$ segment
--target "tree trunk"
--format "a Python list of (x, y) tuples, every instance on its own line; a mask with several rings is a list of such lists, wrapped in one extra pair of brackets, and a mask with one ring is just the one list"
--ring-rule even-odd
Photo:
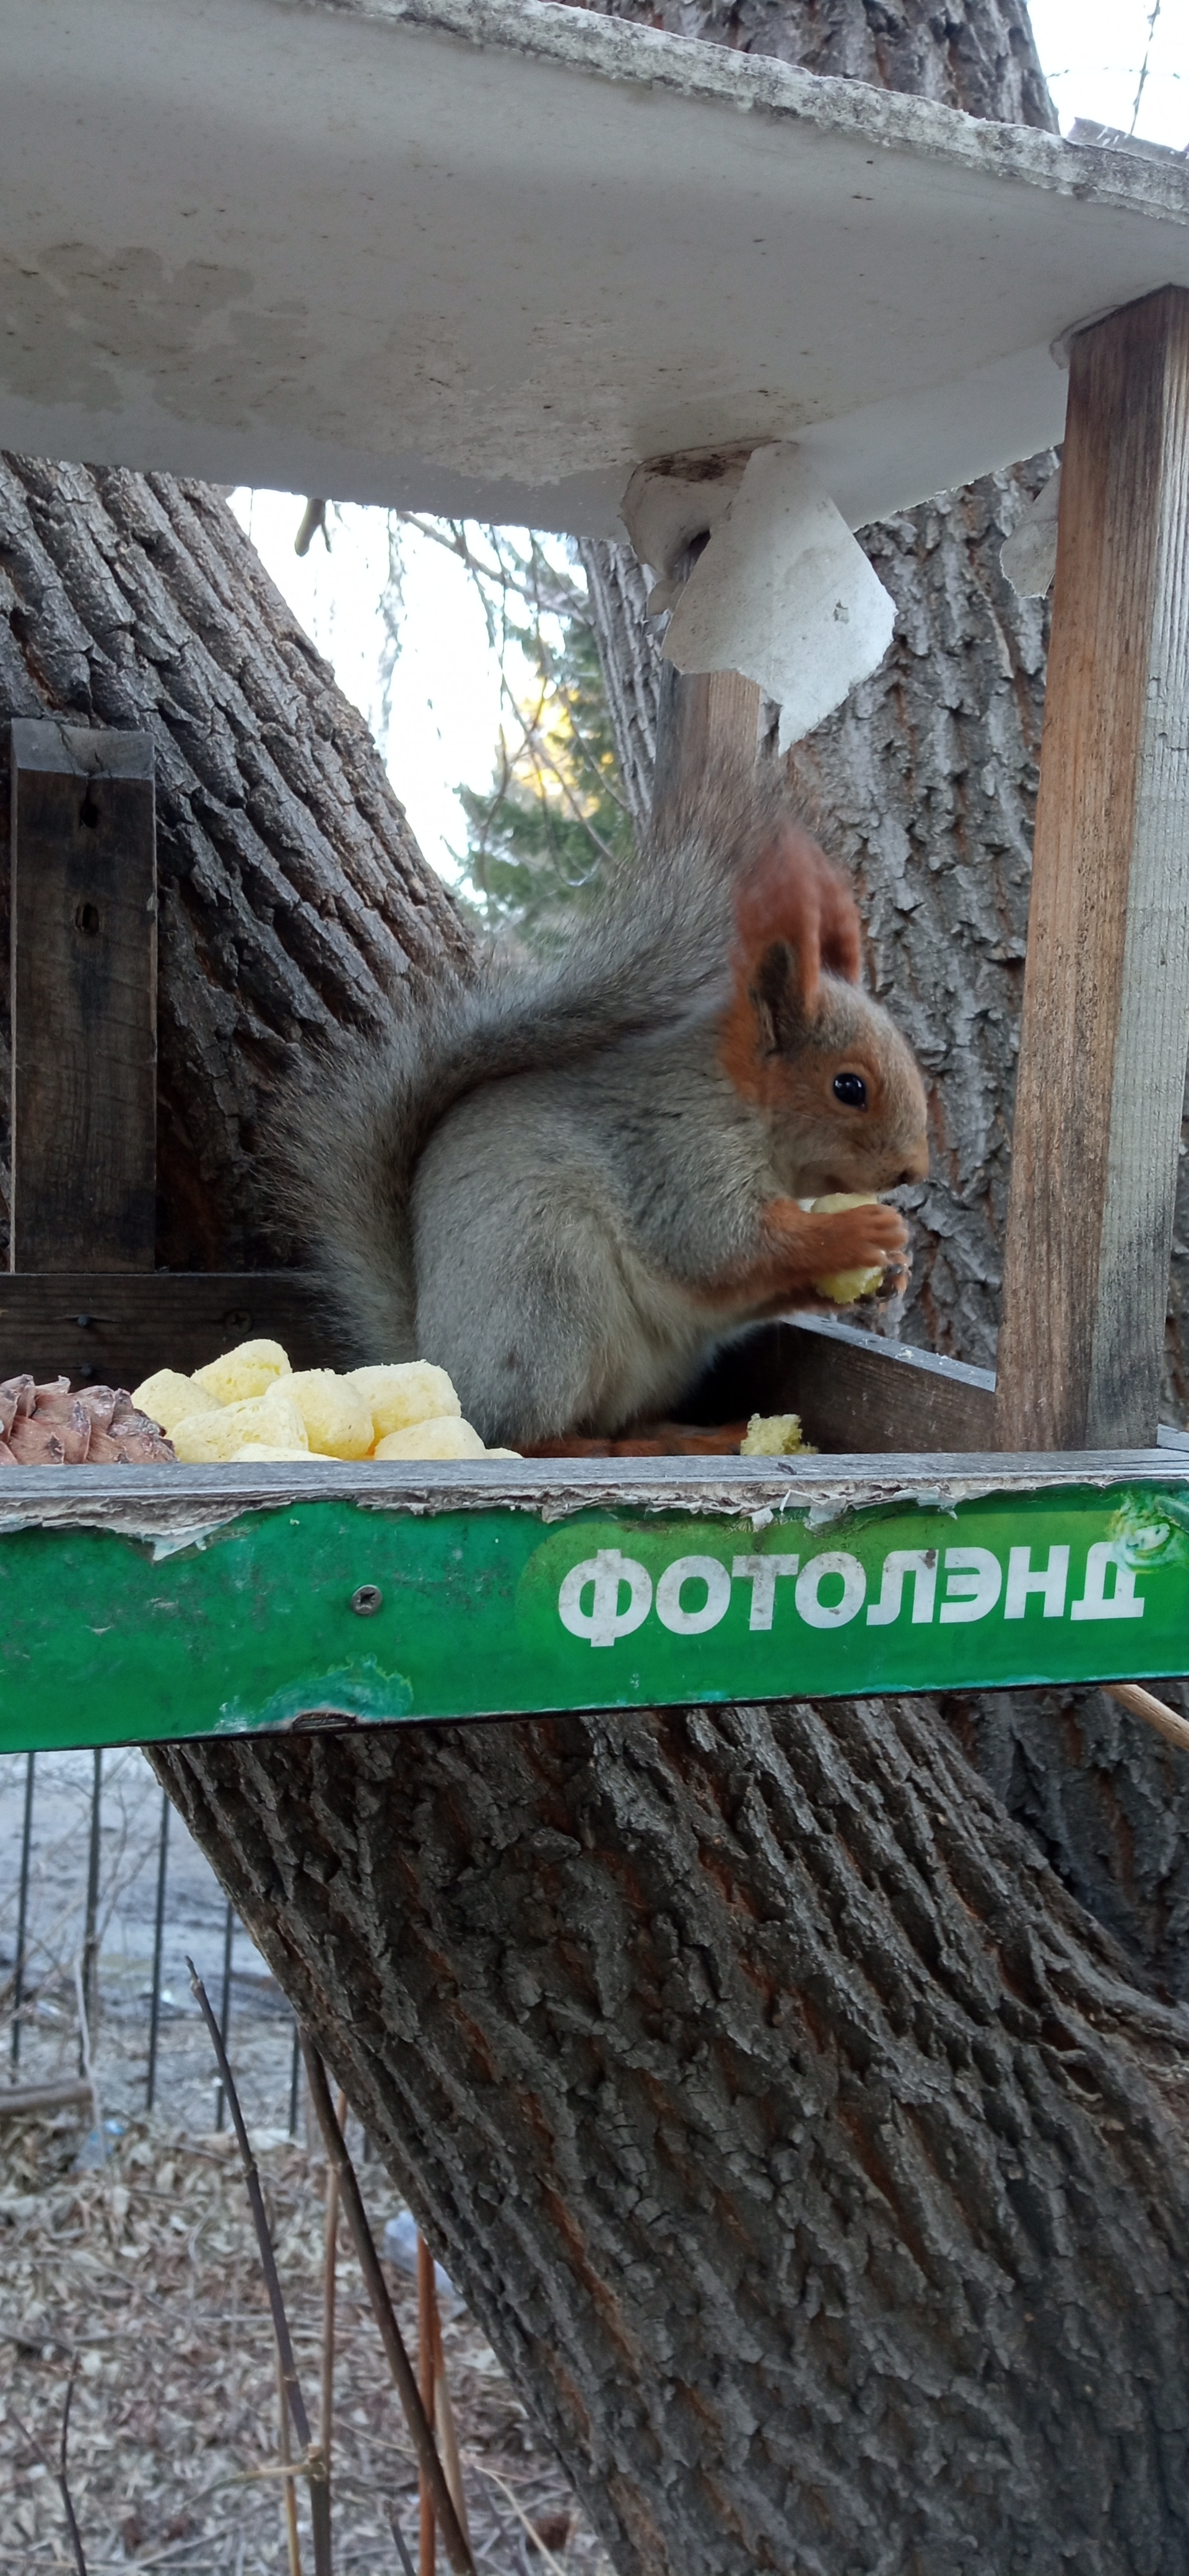
[(1182, 2576), (1189, 2549), (1185, 2387), (1189, 2365), (1189, 2165), (1184, 2136), (1189, 2016), (1153, 2000), (970, 1770), (927, 1706), (905, 1702), (703, 1710), (177, 1748), (154, 1759), (249, 1926), (573, 2477), (623, 2576), (949, 2576), (985, 2568), (1021, 2576)]
[[(154, 1762), (567, 2466), (625, 2576), (947, 2576), (984, 2567), (1016, 2576), (1172, 2576), (1184, 2567), (1189, 2018), (1177, 2003), (1189, 1920), (1175, 1760), (1095, 1694), (667, 1712), (159, 1748)], [(163, 1258), (259, 1259), (253, 1143), (259, 1111), (328, 1024), (382, 1017), (388, 990), (464, 934), (417, 858), (368, 741), (214, 497), (189, 485), (9, 462), (0, 481), (0, 686), (9, 710), (151, 726), (161, 749)], [(937, 1077), (938, 1173), (923, 1211), (939, 1230), (913, 1328), (980, 1357), (989, 1349), (1043, 662), (1042, 620), (1002, 586), (996, 548), (1034, 468), (869, 532), (903, 615), (894, 664), (799, 753), (802, 772), (863, 881), (875, 970)], [(1050, 121), (1024, 18), (1011, 1), (742, 3), (670, 22), (977, 109)], [(647, 794), (653, 702), (638, 622), (614, 677), (631, 794)], [(607, 560), (604, 600), (637, 603), (637, 576)]]
[(292, 1252), (269, 1228), (254, 1154), (262, 1113), (303, 1064), (318, 1033), (343, 1023), (380, 1026), (400, 978), (466, 938), (443, 884), (421, 859), (366, 725), (300, 629), (224, 501), (205, 485), (0, 456), (0, 866), (3, 876), (0, 1042), (4, 1051), (1, 1150), (7, 1166), (9, 717), (59, 713), (78, 723), (149, 731), (156, 744), (159, 899), (158, 1263), (166, 1268), (263, 1268)]

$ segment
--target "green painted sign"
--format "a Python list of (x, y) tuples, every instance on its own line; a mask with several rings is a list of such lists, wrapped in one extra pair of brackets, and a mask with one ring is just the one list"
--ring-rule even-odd
[(925, 1497), (820, 1514), (795, 1497), (757, 1519), (674, 1512), (580, 1511), (549, 1526), (536, 1513), (505, 1508), (416, 1514), (329, 1497), (243, 1512), (199, 1538), (159, 1545), (104, 1529), (23, 1527), (0, 1537), (0, 1750), (71, 1746), (246, 1732), (344, 1718), (364, 1723), (624, 1705), (1157, 1677), (1189, 1668), (1189, 1488), (1170, 1482), (993, 1493), (945, 1507)]

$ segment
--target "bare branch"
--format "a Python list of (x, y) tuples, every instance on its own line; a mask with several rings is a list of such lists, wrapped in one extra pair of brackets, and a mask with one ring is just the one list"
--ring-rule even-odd
[(309, 2482), (316, 2576), (333, 2576), (327, 2466), (314, 2442), (297, 2374), (294, 2353), (259, 2176), (222, 2035), (202, 1981), (191, 1958), (187, 1957), (191, 1986), (211, 2038), (240, 2153), (268, 2297), (283, 2384)]
[(57, 2467), (50, 2461), (39, 2439), (26, 2425), (10, 2399), (8, 2403), (8, 2413), (23, 2438), (35, 2452), (43, 2467), (55, 2478), (63, 2505), (77, 2576), (87, 2576), (87, 2566), (80, 2532), (69, 2489), (68, 2478), (68, 2441), (70, 2412), (79, 2366), (77, 2357), (72, 2364), (63, 2409)]
[(416, 2377), (389, 2297), (356, 2176), (334, 2110), (322, 2060), (303, 2031), (302, 2044), (311, 2097), (328, 2156), (339, 2172), (342, 2201), (364, 2282), (420, 2465), (424, 2469), (447, 2553), (457, 2576), (476, 2576), (474, 2558), (460, 2527), (431, 2430), (419, 2393)]

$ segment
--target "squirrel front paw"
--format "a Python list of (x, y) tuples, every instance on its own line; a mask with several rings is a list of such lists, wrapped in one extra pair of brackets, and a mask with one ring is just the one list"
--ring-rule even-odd
[[(889, 1287), (894, 1294), (907, 1287), (909, 1258), (906, 1248), (907, 1230), (896, 1211), (885, 1209), (867, 1195), (860, 1198), (848, 1196), (817, 1202), (810, 1217), (824, 1218), (832, 1230), (845, 1228), (849, 1220), (860, 1220), (849, 1240), (862, 1247), (858, 1256), (833, 1257), (829, 1269), (814, 1272), (812, 1284), (819, 1297), (834, 1306), (850, 1306)], [(891, 1240), (890, 1218), (903, 1239), (898, 1243)], [(884, 1221), (880, 1225), (863, 1224), (870, 1216)]]
[(814, 1212), (806, 1221), (805, 1250), (816, 1268), (826, 1271), (872, 1267), (887, 1268), (906, 1252), (909, 1238), (908, 1224), (898, 1211), (875, 1201), (831, 1212)]
[[(908, 1226), (899, 1212), (873, 1199), (848, 1198), (808, 1210), (788, 1198), (770, 1201), (765, 1210), (765, 1247), (760, 1259), (730, 1280), (730, 1287), (746, 1296), (748, 1311), (754, 1316), (782, 1311), (791, 1301), (816, 1312), (851, 1303), (884, 1287), (902, 1287), (908, 1277)], [(721, 1296), (728, 1282), (715, 1282), (716, 1295)]]

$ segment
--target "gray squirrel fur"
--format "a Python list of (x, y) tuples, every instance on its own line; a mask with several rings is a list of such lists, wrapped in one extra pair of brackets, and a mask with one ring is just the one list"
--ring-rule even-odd
[[(519, 1446), (576, 1431), (611, 1433), (672, 1406), (725, 1336), (784, 1305), (813, 1306), (812, 1276), (866, 1263), (904, 1265), (905, 1221), (886, 1206), (809, 1218), (794, 1203), (832, 1191), (877, 1191), (925, 1172), (925, 1099), (914, 1060), (890, 1019), (857, 984), (858, 924), (849, 895), (779, 798), (726, 788), (667, 829), (573, 926), (557, 959), (528, 958), (511, 940), (493, 940), (467, 975), (444, 969), (394, 1021), (384, 1042), (344, 1041), (293, 1118), (286, 1159), (316, 1264), (356, 1363), (427, 1358), (449, 1371), (467, 1417), (487, 1443)], [(834, 1070), (858, 1063), (869, 1106), (845, 1108), (831, 1093)]]

